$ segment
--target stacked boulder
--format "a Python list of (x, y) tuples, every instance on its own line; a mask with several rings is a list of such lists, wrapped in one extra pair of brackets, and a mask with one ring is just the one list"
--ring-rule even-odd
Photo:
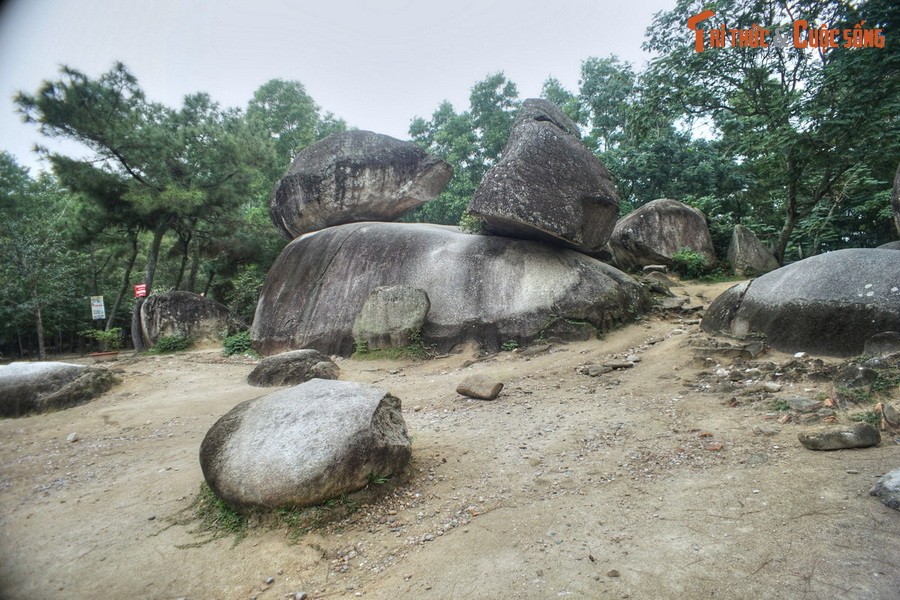
[(443, 352), (473, 340), (487, 350), (497, 350), (506, 342), (524, 343), (548, 335), (566, 338), (563, 323), (579, 322), (595, 335), (634, 318), (649, 307), (644, 289), (631, 277), (593, 258), (609, 242), (619, 205), (608, 171), (579, 140), (577, 126), (552, 103), (534, 99), (524, 101), (501, 159), (486, 175), (468, 210), (482, 223), (485, 235), (472, 235), (447, 226), (387, 222), (439, 195), (453, 174), (448, 164), (424, 153), (417, 145), (369, 132), (346, 132), (333, 135), (301, 151), (274, 191), (270, 203), (270, 217), (284, 235), (293, 239), (273, 265), (262, 288), (251, 334), (256, 350), (265, 356), (306, 347), (328, 354), (350, 355), (357, 347), (377, 348), (401, 346), (414, 339)]

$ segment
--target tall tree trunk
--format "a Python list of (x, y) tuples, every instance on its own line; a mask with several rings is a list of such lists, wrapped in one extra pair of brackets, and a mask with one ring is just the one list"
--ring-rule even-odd
[(16, 333), (18, 342), (19, 350), (19, 355), (20, 359), (24, 359), (24, 351), (21, 333), (17, 325), (16, 329)]
[(122, 285), (111, 309), (105, 328), (106, 332), (112, 328), (115, 321), (115, 316), (125, 296), (128, 292), (131, 286), (131, 273), (137, 257), (138, 251), (138, 241), (137, 232), (133, 231), (128, 233), (131, 244), (131, 251), (123, 279)]
[(207, 296), (208, 292), (211, 287), (215, 273), (214, 271), (210, 271), (208, 279), (205, 287), (203, 293), (202, 293), (204, 297)]
[(37, 303), (38, 297), (37, 287), (32, 287), (32, 297), (35, 302), (34, 317), (35, 315), (36, 328), (38, 343), (38, 354), (40, 360), (46, 360), (46, 352), (44, 340), (44, 330), (40, 305)]
[[(151, 292), (162, 240), (171, 225), (170, 221), (167, 220), (157, 226), (148, 256), (145, 277), (146, 291), (149, 296)], [(146, 349), (143, 338), (140, 322), (140, 310), (144, 300), (143, 298), (139, 298), (135, 305), (132, 317), (132, 339), (135, 351), (142, 351)]]
[(175, 285), (175, 289), (182, 289), (182, 284), (189, 259), (192, 239), (192, 232), (189, 231), (184, 239), (184, 247), (178, 276)]
[(199, 271), (201, 260), (200, 244), (199, 240), (194, 246), (192, 254), (192, 261), (190, 273), (188, 281), (187, 290), (193, 293), (196, 293), (197, 276)]
[(787, 175), (788, 179), (787, 192), (787, 200), (785, 220), (774, 249), (774, 255), (780, 265), (784, 265), (785, 252), (798, 218), (797, 194), (797, 190), (800, 174), (795, 162), (791, 157), (787, 161)]

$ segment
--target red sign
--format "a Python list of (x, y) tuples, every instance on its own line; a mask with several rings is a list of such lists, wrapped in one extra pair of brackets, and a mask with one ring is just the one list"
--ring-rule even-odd
[(134, 284), (134, 295), (136, 298), (145, 297), (147, 296), (147, 288), (146, 284)]

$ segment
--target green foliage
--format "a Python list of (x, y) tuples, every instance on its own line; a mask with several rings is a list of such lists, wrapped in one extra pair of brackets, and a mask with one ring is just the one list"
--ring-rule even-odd
[(876, 427), (879, 427), (881, 423), (881, 414), (877, 411), (871, 410), (873, 411), (866, 411), (857, 413), (850, 416), (851, 420), (858, 422), (863, 422), (868, 423)]
[(249, 521), (248, 516), (232, 508), (219, 498), (205, 481), (200, 486), (200, 490), (192, 505), (201, 530), (212, 534), (211, 540), (226, 535), (235, 535), (235, 545), (246, 536)]
[(501, 351), (510, 352), (519, 348), (519, 343), (515, 340), (509, 340), (501, 345)]
[(255, 354), (252, 345), (252, 340), (248, 331), (243, 331), (227, 337), (223, 341), (223, 354), (227, 356), (238, 354)]
[(696, 279), (704, 275), (707, 270), (707, 261), (703, 255), (694, 251), (685, 248), (676, 253), (672, 257), (673, 263), (673, 270), (681, 276), (690, 279)]
[(460, 230), (467, 233), (478, 234), (482, 233), (483, 229), (482, 223), (479, 219), (468, 212), (464, 212), (459, 223)]
[(122, 346), (122, 329), (118, 326), (107, 331), (98, 329), (90, 329), (79, 332), (79, 335), (96, 341), (101, 344), (102, 351), (107, 351), (112, 352), (120, 350)]
[(856, 404), (871, 404), (875, 402), (875, 399), (870, 390), (866, 388), (854, 388), (838, 387), (836, 391), (838, 395), (842, 400), (849, 401)]
[(181, 336), (163, 336), (158, 339), (156, 343), (150, 351), (150, 353), (157, 354), (161, 354), (178, 352), (188, 350), (193, 344), (192, 340), (189, 338)]
[(878, 393), (886, 393), (900, 385), (900, 369), (886, 369), (878, 372), (878, 377), (872, 385), (871, 390)]
[(231, 279), (231, 290), (226, 293), (226, 300), (229, 307), (238, 315), (248, 323), (252, 323), (262, 287), (264, 282), (265, 274), (258, 265), (250, 264), (239, 267), (236, 274)]
[(771, 404), (772, 409), (781, 412), (786, 412), (791, 410), (790, 406), (788, 402), (784, 400), (774, 400)]
[(365, 342), (356, 342), (356, 350), (350, 357), (359, 360), (389, 360), (393, 361), (410, 360), (423, 360), (429, 356), (428, 350), (424, 347), (423, 343), (419, 341), (402, 347), (397, 347), (377, 349), (369, 349)]

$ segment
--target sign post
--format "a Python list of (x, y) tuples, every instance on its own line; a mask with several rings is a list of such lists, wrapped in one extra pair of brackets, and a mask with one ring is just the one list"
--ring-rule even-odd
[(147, 296), (147, 288), (146, 284), (143, 283), (139, 284), (134, 284), (134, 294), (135, 298), (141, 298)]
[(90, 300), (92, 320), (102, 320), (106, 319), (104, 300), (104, 296), (91, 296)]

